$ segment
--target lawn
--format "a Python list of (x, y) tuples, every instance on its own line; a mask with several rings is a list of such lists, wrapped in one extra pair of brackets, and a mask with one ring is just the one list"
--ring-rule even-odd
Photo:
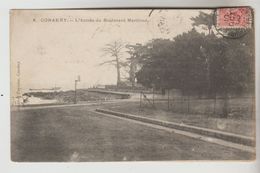
[(156, 129), (124, 120), (109, 117), (92, 112), (90, 107), (83, 106), (79, 107), (55, 108), (43, 109), (23, 110), (11, 112), (11, 157), (13, 161), (32, 161), (36, 162), (43, 161), (127, 161), (169, 160), (246, 160), (255, 158), (253, 154), (235, 149), (222, 146), (187, 137), (167, 131)]
[[(140, 102), (131, 102), (125, 103), (115, 103), (107, 105), (103, 105), (102, 108), (120, 112), (127, 113), (161, 120), (175, 122), (180, 123), (213, 129), (228, 132), (239, 134), (247, 136), (255, 136), (255, 120), (251, 118), (247, 118), (241, 117), (231, 116), (227, 118), (220, 118), (216, 116), (213, 116), (209, 114), (189, 113), (184, 113), (172, 110), (167, 110), (167, 102), (163, 102), (155, 103), (156, 107), (153, 109), (151, 105), (142, 103), (142, 106), (140, 110)], [(234, 107), (240, 103), (233, 102), (232, 106)]]

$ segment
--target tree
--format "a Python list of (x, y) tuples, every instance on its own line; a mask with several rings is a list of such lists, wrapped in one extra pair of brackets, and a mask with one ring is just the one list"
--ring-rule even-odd
[(194, 28), (192, 30), (186, 33), (179, 35), (174, 38), (174, 45), (175, 45), (173, 50), (175, 53), (176, 58), (174, 60), (173, 64), (177, 64), (173, 67), (178, 70), (175, 73), (179, 74), (176, 76), (177, 82), (177, 87), (185, 93), (189, 95), (192, 94), (200, 95), (205, 93), (207, 86), (208, 81), (206, 76), (207, 74), (207, 57), (203, 56), (203, 52), (201, 51), (201, 47), (208, 45), (205, 41), (206, 35), (202, 33), (198, 33)]
[[(216, 96), (219, 94), (224, 96), (224, 104), (222, 117), (228, 117), (228, 104), (229, 94), (240, 94), (250, 89), (254, 88), (254, 53), (253, 46), (254, 48), (253, 41), (254, 36), (252, 28), (243, 38), (235, 39), (217, 38), (213, 35), (212, 37), (208, 37), (209, 41), (206, 49), (204, 46), (202, 50), (205, 57), (207, 57), (208, 66), (207, 77), (209, 82), (208, 89), (210, 95), (215, 94), (215, 103), (216, 101)], [(211, 36), (214, 18), (213, 13), (207, 13), (201, 12), (198, 16), (190, 18), (193, 22), (192, 26), (198, 26), (202, 25), (206, 26)]]
[(146, 52), (140, 57), (140, 63), (142, 64), (142, 68), (136, 73), (137, 82), (148, 88), (150, 88), (154, 87), (157, 89), (162, 89), (163, 93), (165, 89), (170, 89), (170, 73), (173, 69), (172, 70), (170, 66), (167, 66), (168, 62), (168, 60), (172, 55), (173, 42), (171, 40), (165, 39), (156, 39), (151, 41), (144, 46), (142, 50)]
[(115, 41), (113, 42), (108, 44), (107, 43), (103, 49), (104, 54), (113, 57), (113, 58), (114, 59), (105, 61), (99, 65), (103, 65), (108, 64), (115, 66), (117, 71), (117, 86), (119, 86), (121, 82), (121, 75), (120, 71), (121, 67), (125, 67), (127, 64), (121, 60), (122, 51), (124, 48), (125, 47), (123, 43), (119, 41)]
[(207, 13), (200, 11), (198, 16), (194, 17), (191, 18), (192, 22), (193, 20), (192, 26), (198, 26), (203, 25), (207, 27), (208, 32), (209, 36), (212, 32), (212, 27), (214, 23), (213, 15), (212, 11), (211, 13)]
[[(172, 40), (165, 40), (159, 39), (153, 40), (145, 45), (146, 49), (146, 54), (141, 60), (142, 64), (142, 68), (136, 73), (137, 81), (146, 87), (150, 88), (154, 86), (161, 89), (170, 89), (172, 88), (181, 90), (185, 94), (215, 96), (220, 95), (224, 97), (223, 117), (227, 117), (228, 113), (228, 100), (230, 95), (238, 95), (248, 91), (254, 91), (254, 50), (252, 44), (252, 35), (248, 35), (240, 39), (229, 39), (218, 37), (214, 34), (206, 35), (202, 33), (198, 33), (194, 28), (190, 31), (177, 36)], [(253, 32), (249, 32), (248, 34), (253, 34)]]
[(131, 82), (132, 86), (133, 87), (134, 87), (136, 82), (135, 83), (136, 77), (136, 73), (138, 69), (139, 67), (140, 69), (142, 62), (141, 64), (142, 58), (143, 60), (147, 53), (147, 47), (142, 45), (142, 44), (137, 43), (137, 44), (130, 45), (132, 44), (125, 45), (128, 50), (126, 51), (130, 56), (131, 57), (127, 58), (127, 62), (129, 66), (129, 81)]
[(165, 89), (178, 89), (182, 91), (187, 94), (203, 93), (205, 89), (206, 77), (205, 78), (206, 73), (205, 58), (200, 50), (200, 46), (204, 45), (205, 34), (198, 33), (195, 29), (188, 32), (178, 36), (173, 39), (175, 40), (163, 40), (159, 39), (155, 40), (147, 44), (149, 54), (143, 62), (143, 66), (141, 70), (137, 73), (138, 82), (147, 87), (154, 85), (158, 88)]

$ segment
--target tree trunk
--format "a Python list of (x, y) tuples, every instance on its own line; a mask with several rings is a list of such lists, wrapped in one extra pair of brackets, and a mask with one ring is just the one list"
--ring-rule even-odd
[(165, 89), (163, 88), (160, 90), (162, 91), (162, 95), (165, 95)]
[(209, 35), (211, 35), (212, 31), (212, 27), (210, 26), (208, 26)]
[(187, 105), (188, 103), (187, 108), (187, 112), (189, 115), (190, 111), (190, 93), (188, 93), (188, 98), (187, 103), (188, 101)]
[(227, 118), (228, 116), (229, 101), (228, 95), (226, 92), (224, 95), (224, 102), (223, 109), (222, 118)]
[(134, 64), (133, 61), (130, 65), (130, 67), (129, 76), (132, 87), (133, 89), (135, 86), (135, 71)]
[(116, 61), (117, 65), (116, 63), (117, 73), (117, 86), (118, 88), (121, 82), (120, 79), (121, 81), (120, 73), (120, 69), (119, 60), (117, 56), (116, 57)]

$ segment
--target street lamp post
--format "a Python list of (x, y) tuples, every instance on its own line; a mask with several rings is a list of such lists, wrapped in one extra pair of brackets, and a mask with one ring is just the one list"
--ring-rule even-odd
[(77, 104), (77, 83), (80, 82), (80, 76), (77, 77), (79, 78), (75, 80), (75, 86), (74, 99), (74, 104)]

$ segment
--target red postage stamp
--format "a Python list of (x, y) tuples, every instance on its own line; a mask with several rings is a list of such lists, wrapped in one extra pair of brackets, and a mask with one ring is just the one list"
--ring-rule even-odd
[(225, 29), (223, 28), (251, 28), (252, 22), (252, 9), (248, 7), (235, 7), (237, 8), (231, 7), (233, 8), (221, 8), (217, 9), (217, 15), (216, 20), (217, 27)]

